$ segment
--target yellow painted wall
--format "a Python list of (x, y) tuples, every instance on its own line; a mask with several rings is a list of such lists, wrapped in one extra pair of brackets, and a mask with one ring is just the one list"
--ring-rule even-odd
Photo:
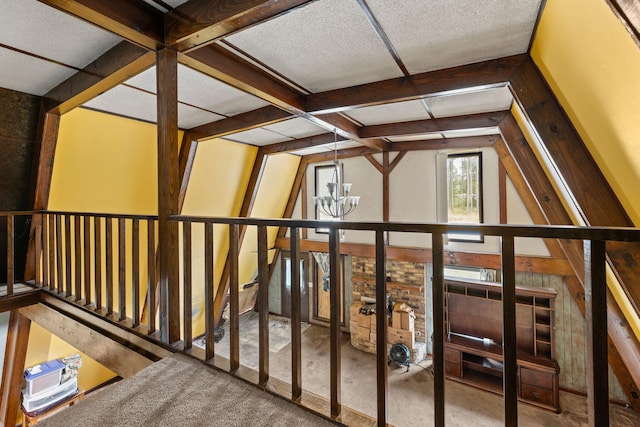
[[(557, 97), (635, 225), (640, 225), (640, 194), (637, 190), (640, 186), (640, 92), (640, 50), (626, 30), (604, 0), (548, 0), (540, 22), (532, 50), (532, 57)], [(640, 319), (612, 273), (608, 271), (608, 285), (638, 339), (640, 339)]]
[(640, 225), (640, 194), (637, 190), (640, 186), (640, 94), (640, 50), (604, 0), (548, 0), (540, 22), (532, 50), (532, 56), (615, 192), (636, 225)]
[[(157, 213), (157, 160), (156, 151), (157, 141), (155, 125), (80, 108), (62, 116), (56, 149), (48, 208), (50, 210), (153, 215)], [(78, 351), (72, 347), (35, 324), (32, 324), (26, 362), (27, 367), (55, 358), (62, 357)], [(83, 366), (79, 375), (80, 386), (86, 389), (93, 388), (116, 375), (83, 354)], [(141, 254), (146, 254), (146, 223), (140, 229)], [(127, 243), (127, 281), (131, 279), (131, 244)], [(141, 292), (143, 296), (146, 291), (146, 275), (141, 275)], [(146, 271), (146, 256), (140, 256), (140, 271)], [(114, 248), (117, 248), (117, 225), (114, 221)], [(128, 316), (131, 316), (131, 296), (127, 295)], [(127, 221), (127, 234), (131, 236), (131, 222)], [(105, 284), (105, 260), (103, 259), (102, 272)], [(117, 263), (114, 262), (114, 277), (117, 277)], [(102, 237), (104, 242), (105, 228), (103, 222)], [(116, 289), (114, 303), (119, 298)]]
[[(204, 216), (233, 217), (239, 214), (257, 152), (256, 147), (220, 139), (199, 142), (182, 210), (183, 215)], [(195, 223), (192, 230), (193, 306), (193, 329), (194, 337), (204, 332), (204, 226)], [(214, 226), (214, 284), (218, 283), (220, 279), (228, 251), (228, 226)]]

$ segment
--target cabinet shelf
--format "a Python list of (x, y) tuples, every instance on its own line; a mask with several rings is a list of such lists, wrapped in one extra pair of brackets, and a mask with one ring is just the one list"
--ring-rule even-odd
[[(501, 346), (492, 343), (503, 343), (502, 292), (502, 286), (498, 283), (460, 280), (445, 278), (445, 326), (448, 333), (445, 345), (446, 378), (495, 393), (502, 393), (503, 363)], [(559, 412), (558, 364), (553, 358), (554, 348), (554, 315), (555, 291), (551, 289), (516, 286), (516, 336), (518, 372), (526, 375), (522, 380), (518, 374), (518, 398), (524, 402), (554, 411)]]

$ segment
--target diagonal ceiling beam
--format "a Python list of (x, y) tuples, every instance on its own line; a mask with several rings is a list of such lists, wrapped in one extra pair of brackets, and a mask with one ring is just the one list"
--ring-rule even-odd
[(83, 69), (72, 76), (44, 95), (47, 102), (47, 111), (59, 114), (63, 114), (79, 106), (106, 91), (129, 79), (133, 76), (147, 69), (155, 63), (155, 53), (128, 42), (122, 41)]
[[(520, 187), (524, 184), (530, 189), (530, 195), (535, 199), (535, 204), (529, 203), (527, 207), (533, 218), (546, 224), (572, 224), (571, 218), (552, 184), (546, 175), (533, 151), (529, 145), (513, 117), (509, 115), (499, 127), (503, 136), (496, 144), (496, 151), (516, 185)], [(609, 362), (620, 382), (634, 410), (640, 409), (640, 402), (638, 398), (640, 378), (640, 348), (628, 324), (613, 298), (609, 296), (607, 300), (609, 344), (610, 342)], [(574, 299), (583, 313), (585, 304), (584, 283), (584, 261), (581, 242), (570, 240), (558, 240), (561, 249), (575, 272), (575, 278), (566, 278), (566, 283)], [(556, 256), (555, 246), (550, 248)]]
[(318, 113), (347, 110), (352, 108), (413, 99), (439, 93), (457, 91), (486, 86), (504, 86), (510, 79), (513, 74), (528, 58), (527, 53), (513, 56), (419, 74), (411, 76), (392, 79), (340, 89), (313, 94), (307, 96), (306, 110), (310, 113)]
[(199, 140), (220, 137), (235, 133), (265, 126), (283, 121), (293, 117), (292, 114), (274, 106), (266, 106), (261, 108), (220, 120), (189, 129), (189, 134), (193, 140)]
[(161, 48), (164, 43), (163, 13), (149, 5), (141, 0), (39, 0), (40, 2), (77, 17), (122, 37), (127, 40), (153, 50)]
[(218, 39), (253, 25), (270, 19), (304, 5), (312, 2), (314, 0), (282, 0), (278, 1), (268, 0), (223, 0), (219, 1), (203, 0), (190, 0), (167, 13), (165, 17), (165, 28), (166, 44), (181, 52), (210, 43)]
[(360, 136), (363, 138), (383, 138), (395, 136), (443, 132), (455, 130), (459, 130), (480, 128), (497, 127), (508, 112), (497, 112), (476, 114), (443, 118), (402, 122), (369, 126), (365, 126), (360, 129)]

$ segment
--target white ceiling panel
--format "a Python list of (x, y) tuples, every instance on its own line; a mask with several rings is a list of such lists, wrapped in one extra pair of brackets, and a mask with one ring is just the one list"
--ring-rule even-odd
[(57, 10), (35, 0), (0, 0), (0, 40), (4, 44), (69, 65), (80, 68), (84, 67), (123, 39), (106, 31)]
[(316, 125), (307, 119), (298, 117), (263, 127), (266, 129), (284, 136), (296, 139), (308, 137), (317, 135), (327, 133), (327, 130)]
[(374, 125), (405, 121), (422, 120), (430, 118), (420, 99), (419, 100), (407, 101), (361, 108), (345, 111), (346, 114), (364, 125)]
[(369, 23), (355, 0), (324, 0), (318, 1), (260, 25), (255, 26), (231, 36), (226, 40), (289, 78), (311, 92), (316, 92), (402, 76), (402, 73)]
[(290, 140), (290, 138), (281, 135), (261, 128), (257, 128), (230, 135), (224, 138), (230, 140), (258, 146), (261, 146)]
[(127, 86), (120, 85), (104, 93), (84, 104), (84, 106), (94, 109), (150, 122), (155, 123), (157, 119), (156, 104), (156, 96)]
[(313, 146), (315, 147), (310, 147), (303, 149), (292, 151), (288, 153), (301, 156), (303, 156), (315, 154), (327, 152), (331, 150), (323, 146)]
[(190, 129), (197, 126), (220, 120), (226, 118), (223, 116), (212, 113), (209, 111), (194, 107), (189, 105), (179, 104), (178, 107), (178, 124), (180, 129)]
[(265, 101), (209, 77), (186, 66), (179, 65), (178, 70), (178, 95), (180, 101), (206, 109), (219, 114), (231, 116), (260, 108), (269, 104)]
[(513, 98), (510, 91), (507, 87), (501, 87), (499, 88), (488, 89), (473, 92), (427, 98), (426, 101), (432, 113), (436, 117), (444, 117), (506, 110), (510, 108)]
[[(44, 95), (58, 84), (73, 75), (75, 71), (66, 67), (29, 56), (21, 54), (11, 50), (0, 48), (0, 87), (40, 96)], [(15, 77), (20, 75), (20, 79)]]
[[(181, 102), (223, 115), (231, 116), (263, 107), (269, 104), (265, 101), (220, 82), (179, 63), (178, 68), (178, 97)], [(156, 93), (156, 67), (151, 68), (130, 79), (125, 83), (151, 92)]]
[(418, 73), (491, 59), (526, 52), (536, 20), (541, 0), (454, 0), (368, 0), (367, 2), (411, 74)]

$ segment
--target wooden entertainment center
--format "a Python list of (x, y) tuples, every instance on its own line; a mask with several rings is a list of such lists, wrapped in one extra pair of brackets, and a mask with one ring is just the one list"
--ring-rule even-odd
[[(502, 307), (500, 283), (445, 278), (445, 324), (446, 330), (445, 353), (445, 372), (446, 378), (502, 395)], [(555, 291), (551, 289), (516, 286), (516, 323), (518, 379), (518, 400), (546, 409), (560, 413), (558, 376), (559, 368), (554, 356), (554, 339), (553, 335)]]

